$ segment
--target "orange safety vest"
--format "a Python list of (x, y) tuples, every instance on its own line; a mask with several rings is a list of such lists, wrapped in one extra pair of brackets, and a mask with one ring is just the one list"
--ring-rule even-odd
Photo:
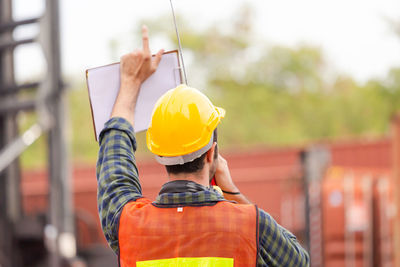
[(258, 249), (258, 209), (253, 205), (234, 204), (223, 200), (212, 206), (190, 207), (192, 206), (162, 208), (154, 206), (147, 198), (141, 198), (134, 202), (130, 202), (124, 206), (119, 223), (119, 253), (120, 266), (124, 267), (139, 266), (137, 267), (176, 266), (256, 266), (256, 261)]

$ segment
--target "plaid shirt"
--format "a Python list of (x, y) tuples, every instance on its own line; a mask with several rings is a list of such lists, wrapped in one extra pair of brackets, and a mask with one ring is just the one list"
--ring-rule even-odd
[[(104, 234), (111, 248), (118, 254), (118, 233), (119, 217), (125, 204), (143, 197), (134, 153), (136, 150), (136, 141), (131, 124), (122, 118), (112, 118), (105, 125), (99, 139), (100, 147), (97, 165), (98, 195), (98, 207), (100, 219)], [(275, 222), (273, 218), (263, 210), (259, 209), (259, 251), (257, 259), (257, 266), (309, 266), (309, 258), (307, 253), (297, 241), (295, 236)], [(212, 189), (206, 187), (204, 191), (179, 193), (165, 193), (158, 196), (155, 203), (161, 205), (165, 204), (168, 205), (180, 204), (184, 205), (193, 204), (203, 204), (211, 202), (224, 201), (223, 195)]]

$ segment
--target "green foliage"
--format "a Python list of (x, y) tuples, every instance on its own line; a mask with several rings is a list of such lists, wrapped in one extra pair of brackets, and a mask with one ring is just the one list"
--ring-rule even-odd
[[(47, 161), (47, 157), (46, 144), (47, 140), (46, 135), (42, 135), (38, 140), (25, 150), (21, 156), (20, 161), (21, 165), (25, 168), (33, 168), (40, 167), (45, 165)], [(20, 113), (17, 117), (18, 122), (20, 126), (20, 134), (26, 131), (31, 126), (37, 122), (37, 116), (27, 113)]]
[[(236, 82), (231, 79), (221, 79), (210, 81), (209, 86), (216, 89), (209, 92), (216, 103), (227, 109), (227, 115), (222, 125), (223, 130), (221, 136), (226, 139), (226, 144), (264, 144), (275, 145), (300, 144), (313, 140), (332, 140), (340, 138), (380, 137), (387, 132), (391, 116), (397, 111), (400, 105), (399, 90), (398, 85), (390, 88), (384, 86), (382, 82), (372, 81), (363, 86), (358, 85), (351, 79), (339, 79), (332, 85), (323, 82), (320, 77), (313, 72), (303, 70), (290, 72), (284, 66), (283, 71), (277, 70), (273, 77), (269, 77), (267, 72), (262, 83), (255, 83), (250, 79), (246, 82)], [(301, 77), (301, 79), (296, 79), (291, 88), (276, 77), (281, 75), (288, 77)], [(320, 83), (318, 87), (313, 85)], [(220, 91), (216, 95), (214, 91)]]
[(73, 162), (79, 164), (87, 162), (93, 163), (96, 157), (98, 150), (98, 145), (95, 138), (88, 94), (86, 87), (86, 85), (82, 85), (79, 89), (71, 90), (68, 95), (68, 109), (71, 120), (70, 119), (72, 130), (72, 148), (71, 150)]
[[(94, 132), (89, 100), (86, 85), (81, 85), (79, 89), (71, 90), (68, 95), (69, 111), (71, 119), (72, 135), (72, 150), (71, 150), (73, 162), (75, 164), (83, 164), (88, 163), (93, 164), (97, 158), (97, 155), (99, 147), (96, 141)], [(143, 132), (137, 134), (138, 144), (138, 154), (146, 156), (150, 154), (146, 151), (145, 144), (145, 136)]]

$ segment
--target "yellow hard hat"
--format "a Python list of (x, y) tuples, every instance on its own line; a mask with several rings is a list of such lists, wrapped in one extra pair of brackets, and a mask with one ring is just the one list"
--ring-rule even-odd
[[(225, 114), (225, 110), (214, 106), (208, 98), (198, 90), (182, 84), (177, 87), (166, 92), (157, 102), (153, 110), (151, 122), (146, 135), (147, 146), (150, 151), (155, 154), (162, 157), (177, 157), (190, 154), (205, 148), (210, 143), (212, 144), (211, 140), (213, 132)], [(178, 163), (182, 164), (193, 159), (181, 159)], [(166, 165), (172, 165), (178, 162), (171, 160), (171, 164), (160, 162)]]

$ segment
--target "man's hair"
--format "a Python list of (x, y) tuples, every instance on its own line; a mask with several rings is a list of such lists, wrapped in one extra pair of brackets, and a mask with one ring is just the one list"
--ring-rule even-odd
[[(203, 169), (205, 161), (204, 160), (207, 153), (206, 151), (204, 154), (194, 160), (193, 161), (182, 164), (174, 165), (167, 165), (165, 166), (168, 173), (174, 174), (185, 173), (194, 173), (199, 171)], [(217, 128), (216, 128), (213, 133), (213, 142), (217, 142)], [(218, 146), (216, 146), (215, 149), (214, 158), (216, 159), (218, 156)]]

